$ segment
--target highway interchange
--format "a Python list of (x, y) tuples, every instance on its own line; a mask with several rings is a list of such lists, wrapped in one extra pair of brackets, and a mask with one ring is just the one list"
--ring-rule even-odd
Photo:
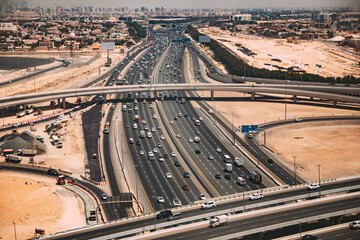
[[(214, 113), (211, 117), (208, 113), (211, 107), (202, 101), (190, 102), (188, 97), (199, 97), (194, 91), (157, 91), (153, 93), (140, 92), (129, 94), (117, 94), (111, 102), (119, 102), (115, 110), (110, 108), (105, 120), (113, 124), (117, 111), (121, 116), (121, 125), (114, 129), (119, 133), (114, 135), (104, 134), (102, 139), (104, 166), (111, 194), (103, 203), (109, 202), (123, 192), (118, 183), (113, 161), (119, 161), (110, 151), (112, 147), (110, 136), (121, 137), (125, 139), (124, 147), (129, 154), (129, 161), (136, 176), (136, 189), (130, 189), (136, 201), (142, 202), (142, 214), (175, 207), (175, 199), (179, 199), (182, 205), (189, 205), (200, 200), (200, 193), (209, 198), (218, 197), (255, 190), (261, 190), (279, 185), (294, 185), (294, 173), (277, 162), (269, 163), (270, 156), (257, 145), (252, 139), (242, 138), (235, 134), (236, 145), (243, 147), (235, 147), (232, 141), (233, 127)], [(143, 85), (188, 83), (192, 76), (200, 82), (207, 82), (203, 72), (199, 74), (201, 59), (209, 71), (217, 69), (189, 42), (171, 42), (182, 37), (177, 31), (171, 31), (167, 33), (154, 33), (155, 40), (122, 61), (110, 74), (105, 86), (115, 85), (116, 79), (122, 78), (126, 85)], [(178, 239), (188, 238), (203, 239), (204, 234), (210, 237), (216, 237), (247, 229), (251, 226), (259, 226), (261, 219), (254, 219), (251, 223), (233, 222), (220, 230), (205, 228), (201, 231), (192, 231), (171, 236)], [(360, 207), (359, 199), (351, 198), (339, 203), (327, 203), (320, 209), (314, 206), (302, 211), (295, 210), (284, 215), (270, 215), (267, 221), (274, 223), (292, 218), (304, 217), (308, 214), (326, 212), (329, 206), (334, 209), (347, 207)], [(86, 239), (90, 236), (94, 237), (112, 234), (125, 230), (133, 229), (153, 223), (153, 219), (140, 219), (135, 222), (83, 233), (62, 239)], [(113, 220), (133, 215), (136, 210), (123, 208), (104, 208), (107, 220)], [(231, 174), (224, 171), (224, 155), (228, 155), (233, 161), (236, 156), (244, 160), (244, 167), (233, 166)], [(321, 191), (360, 184), (359, 178), (338, 183), (330, 183), (321, 186)], [(295, 191), (270, 195), (258, 202), (305, 194), (309, 191), (303, 188)], [(251, 203), (246, 199), (227, 203), (219, 204), (216, 209), (208, 210), (209, 213)], [(250, 174), (254, 169), (262, 175), (263, 181), (258, 184), (249, 180)], [(202, 211), (198, 209), (183, 212), (183, 218), (199, 215)], [(236, 182), (238, 176), (246, 177), (246, 186), (239, 186)], [(96, 189), (95, 193), (99, 198), (103, 192)], [(297, 178), (297, 184), (305, 183), (303, 179)], [(201, 142), (194, 142), (195, 137), (199, 137)], [(145, 131), (145, 137), (140, 137), (141, 131)], [(146, 198), (138, 197), (141, 191)], [(139, 121), (135, 121), (135, 116), (139, 116)], [(195, 119), (201, 123), (195, 125)], [(161, 223), (167, 220), (156, 220)], [(160, 196), (165, 200), (160, 202)]]

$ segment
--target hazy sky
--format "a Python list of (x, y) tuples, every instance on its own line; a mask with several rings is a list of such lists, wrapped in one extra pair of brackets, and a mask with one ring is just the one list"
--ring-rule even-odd
[(149, 8), (159, 7), (172, 8), (264, 8), (268, 7), (281, 8), (322, 8), (348, 6), (360, 8), (360, 0), (26, 0), (32, 7), (39, 6), (53, 6), (55, 5), (65, 7), (80, 6), (110, 7), (121, 7), (138, 8), (142, 6)]

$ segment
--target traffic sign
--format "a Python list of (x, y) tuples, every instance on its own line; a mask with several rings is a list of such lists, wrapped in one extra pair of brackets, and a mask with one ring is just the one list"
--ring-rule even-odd
[(258, 129), (258, 125), (242, 125), (241, 127), (241, 131), (242, 133), (246, 133), (254, 131), (257, 131)]

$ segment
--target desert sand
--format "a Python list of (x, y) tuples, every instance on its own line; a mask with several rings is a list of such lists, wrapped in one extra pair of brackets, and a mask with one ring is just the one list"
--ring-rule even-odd
[[(295, 43), (288, 43), (286, 39), (274, 39), (253, 35), (248, 35), (236, 32), (236, 36), (229, 31), (225, 31), (215, 27), (208, 28), (199, 28), (200, 32), (216, 40), (221, 44), (230, 49), (238, 56), (245, 60), (250, 65), (260, 68), (264, 68), (272, 70), (276, 70), (276, 68), (265, 64), (270, 64), (285, 67), (296, 66), (304, 70), (308, 73), (318, 74), (327, 77), (341, 77), (347, 75), (352, 75), (360, 78), (360, 67), (358, 63), (360, 60), (359, 56), (339, 49), (339, 48), (320, 41), (313, 41), (299, 40)], [(235, 44), (240, 44), (245, 47), (258, 54), (254, 56), (248, 56), (242, 53)], [(272, 58), (280, 59), (282, 63), (271, 61)], [(318, 68), (316, 64), (322, 65)], [(222, 41), (224, 39), (230, 42)]]
[(55, 179), (50, 177), (26, 173), (19, 174), (15, 172), (1, 170), (0, 175), (0, 187), (1, 191), (0, 204), (0, 223), (2, 227), (0, 229), (0, 236), (3, 239), (14, 239), (14, 221), (16, 228), (17, 239), (25, 239), (34, 237), (35, 228), (44, 229), (46, 234), (52, 233), (67, 229), (79, 227), (86, 225), (83, 202), (80, 198), (63, 188), (55, 184)]

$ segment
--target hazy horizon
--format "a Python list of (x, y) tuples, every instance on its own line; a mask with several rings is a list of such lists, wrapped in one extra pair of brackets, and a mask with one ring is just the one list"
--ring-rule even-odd
[(183, 9), (190, 8), (198, 9), (215, 8), (223, 9), (246, 8), (304, 8), (310, 9), (343, 7), (360, 8), (360, 1), (356, 0), (288, 0), (225, 0), (219, 1), (199, 0), (195, 1), (191, 0), (184, 0), (180, 1), (170, 0), (140, 0), (136, 1), (130, 0), (105, 0), (101, 1), (95, 0), (61, 0), (63, 1), (55, 0), (27, 0), (28, 6), (35, 7), (39, 6), (46, 7), (53, 6), (66, 7), (66, 8), (78, 6), (109, 7), (115, 8), (120, 7), (136, 8), (145, 7), (147, 8), (164, 7), (168, 9), (175, 8), (179, 8)]

